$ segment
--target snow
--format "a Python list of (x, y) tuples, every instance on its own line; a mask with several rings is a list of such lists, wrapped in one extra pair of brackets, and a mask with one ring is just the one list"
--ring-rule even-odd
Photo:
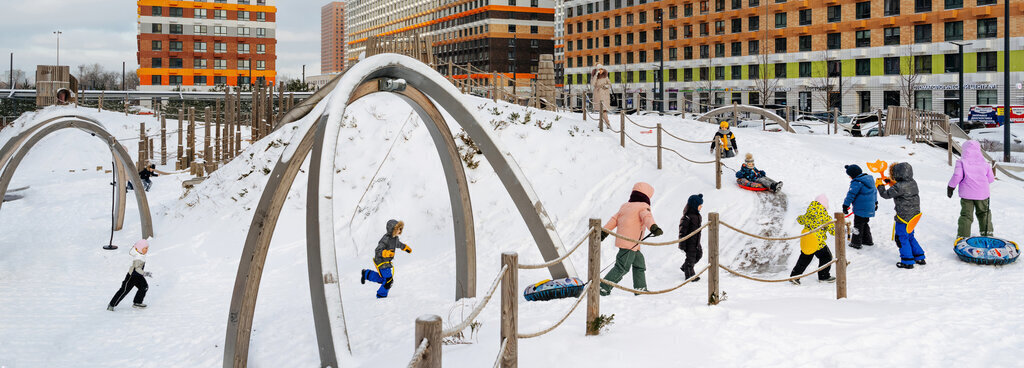
[[(719, 212), (723, 221), (752, 231), (774, 226), (787, 235), (801, 231), (795, 220), (818, 193), (827, 193), (836, 212), (849, 183), (842, 165), (882, 160), (911, 162), (922, 193), (923, 218), (916, 232), (930, 263), (911, 270), (897, 269), (898, 253), (889, 238), (894, 213), (892, 201), (880, 200), (878, 216), (871, 222), (877, 246), (849, 251), (849, 298), (836, 301), (834, 285), (805, 280), (804, 285), (755, 283), (722, 273), (721, 287), (727, 298), (717, 306), (706, 306), (706, 279), (665, 295), (635, 296), (619, 291), (601, 299), (601, 313), (615, 315), (614, 324), (599, 336), (585, 337), (582, 307), (561, 327), (546, 336), (519, 341), (520, 366), (818, 366), (1021, 366), (1017, 353), (1022, 345), (1024, 265), (980, 266), (959, 262), (952, 250), (960, 201), (943, 197), (950, 172), (945, 151), (898, 137), (865, 138), (763, 132), (758, 129), (735, 129), (741, 155), (724, 161), (735, 170), (747, 151), (771, 177), (785, 182), (786, 206), (767, 214), (759, 212), (766, 195), (737, 189), (727, 168), (721, 190), (714, 190), (713, 166), (692, 164), (666, 151), (663, 170), (656, 170), (656, 151), (629, 143), (620, 149), (618, 136), (575, 114), (547, 112), (466, 96), (462, 101), (488, 124), (489, 135), (509, 153), (529, 180), (563, 242), (572, 245), (583, 236), (591, 216), (607, 220), (628, 197), (632, 183), (643, 180), (654, 185), (653, 213), (670, 240), (688, 195), (699, 192), (705, 195), (704, 213)], [(185, 173), (158, 177), (149, 196), (156, 231), (146, 269), (152, 272), (146, 310), (135, 310), (125, 301), (112, 313), (104, 308), (129, 266), (128, 248), (140, 235), (135, 201), (129, 200), (124, 229), (113, 234), (119, 251), (102, 251), (109, 235), (110, 175), (95, 171), (95, 166), (109, 167), (110, 153), (100, 140), (70, 129), (41, 140), (15, 175), (11, 188), (30, 185), (24, 199), (3, 204), (0, 220), (0, 366), (216, 366), (222, 364), (225, 324), (240, 253), (254, 210), (274, 164), (295, 151), (291, 139), (313, 125), (310, 118), (285, 127), (260, 140), (191, 191), (180, 189)], [(422, 314), (439, 314), (447, 325), (459, 322), (472, 308), (473, 300), (454, 303), (454, 238), (446, 183), (430, 135), (408, 105), (387, 94), (374, 94), (345, 107), (346, 117), (334, 105), (316, 107), (331, 113), (338, 138), (330, 204), (347, 326), (353, 351), (350, 366), (405, 366), (414, 350), (414, 319)], [(255, 367), (318, 365), (306, 271), (305, 236), (306, 166), (290, 190), (265, 263), (248, 361)], [(467, 170), (476, 224), (478, 293), (483, 291), (500, 268), (501, 252), (519, 251), (521, 263), (541, 263), (541, 257), (520, 215), (484, 156), (478, 169)], [(372, 252), (390, 217), (407, 223), (402, 239), (415, 251), (396, 256), (395, 285), (388, 299), (374, 299), (375, 286), (359, 285), (358, 269), (371, 267)], [(800, 249), (795, 241), (774, 246), (764, 257), (785, 260), (762, 271), (746, 265), (758, 244), (732, 231), (722, 229), (721, 263), (764, 277), (787, 277)], [(490, 366), (500, 342), (497, 298), (480, 314), (481, 330), (468, 344), (444, 346), (445, 366)], [(999, 179), (992, 187), (996, 235), (1020, 242), (1024, 237), (1019, 219), (1024, 215), (1024, 184)], [(97, 118), (133, 152), (140, 120), (155, 134), (160, 124), (150, 117), (63, 107), (24, 116), (15, 127), (45, 116), (74, 112)], [(672, 247), (645, 247), (649, 288), (660, 289), (679, 283), (682, 254)], [(519, 331), (532, 332), (556, 322), (574, 301), (527, 302), (520, 299)], [(661, 124), (675, 135), (700, 141), (710, 138), (718, 126), (673, 117), (641, 116), (632, 118), (643, 125)], [(708, 144), (684, 144), (666, 137), (664, 144), (695, 160), (709, 160)], [(549, 277), (546, 270), (520, 270), (519, 288)], [(602, 244), (602, 267), (612, 262), (616, 249), (609, 239)], [(647, 145), (657, 138), (628, 125), (629, 134)], [(576, 267), (586, 267), (586, 251), (568, 257)], [(11, 128), (0, 131), (0, 145), (14, 135)], [(383, 160), (381, 171), (371, 186), (370, 179)]]

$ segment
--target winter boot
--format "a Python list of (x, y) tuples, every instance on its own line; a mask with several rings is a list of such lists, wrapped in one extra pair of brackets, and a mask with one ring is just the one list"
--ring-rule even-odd
[(362, 270), (361, 271), (361, 276), (360, 283), (365, 285), (367, 272), (369, 270), (364, 269)]
[(114, 306), (108, 305), (106, 309), (109, 311), (115, 311)]
[(926, 260), (922, 259), (923, 260), (917, 260), (915, 261), (917, 265), (927, 265)]
[(896, 264), (898, 268), (907, 269), (913, 269), (915, 265), (911, 264), (904, 264), (901, 262)]
[(850, 246), (849, 247), (856, 249), (862, 249), (862, 245), (860, 244), (852, 243), (848, 245)]
[(783, 185), (783, 182), (779, 181), (774, 184), (771, 189), (773, 192), (777, 192), (780, 191)]
[(146, 308), (147, 306), (146, 304), (142, 303), (134, 303), (133, 306), (135, 308)]
[(836, 280), (837, 279), (833, 276), (828, 277), (830, 278), (824, 279), (819, 279), (819, 282), (832, 283), (834, 283)]
[(801, 281), (798, 279), (792, 279), (794, 280), (790, 280), (790, 284), (791, 283), (795, 285), (801, 285)]
[[(644, 291), (648, 291), (649, 290), (645, 287), (643, 287), (636, 290)], [(644, 295), (642, 294), (638, 293), (634, 293), (635, 296)]]

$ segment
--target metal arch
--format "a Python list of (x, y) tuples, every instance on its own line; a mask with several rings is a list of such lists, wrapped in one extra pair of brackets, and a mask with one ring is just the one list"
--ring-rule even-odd
[[(5, 193), (16, 170), (25, 156), (40, 140), (57, 131), (72, 128), (76, 128), (93, 134), (106, 142), (110, 149), (115, 162), (114, 170), (121, 193), (117, 201), (117, 208), (115, 230), (120, 230), (123, 226), (125, 207), (124, 180), (119, 180), (127, 177), (136, 188), (143, 188), (142, 183), (134, 164), (126, 150), (118, 143), (114, 137), (97, 122), (91, 119), (77, 116), (63, 116), (50, 119), (34, 126), (14, 137), (0, 151), (0, 165), (4, 165), (2, 174), (0, 174), (0, 193)], [(135, 195), (140, 216), (142, 236), (146, 238), (153, 236), (153, 230), (152, 219), (145, 192), (137, 189)]]
[(711, 110), (696, 119), (700, 121), (711, 121), (712, 118), (725, 114), (736, 112), (740, 112), (756, 114), (760, 115), (779, 124), (784, 129), (788, 132), (794, 132), (786, 120), (769, 110), (749, 105), (728, 105)]

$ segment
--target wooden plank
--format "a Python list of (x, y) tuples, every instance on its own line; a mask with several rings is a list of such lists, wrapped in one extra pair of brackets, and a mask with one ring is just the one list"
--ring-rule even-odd
[(836, 268), (836, 291), (837, 299), (842, 299), (847, 297), (847, 274), (846, 243), (846, 235), (845, 216), (840, 212), (836, 212), (834, 215), (836, 221), (835, 226), (835, 248), (837, 257)]
[(518, 343), (517, 339), (518, 299), (519, 292), (518, 287), (518, 254), (513, 252), (506, 252), (501, 255), (502, 266), (508, 266), (506, 271), (502, 278), (501, 295), (501, 322), (499, 339), (498, 343), (500, 344), (502, 340), (507, 341), (506, 345), (506, 349), (503, 355), (501, 368), (516, 368), (518, 364)]
[(709, 264), (708, 275), (708, 305), (716, 305), (720, 302), (719, 283), (719, 232), (720, 228), (719, 221), (719, 215), (716, 211), (709, 213), (709, 220), (710, 224), (708, 228), (708, 260)]

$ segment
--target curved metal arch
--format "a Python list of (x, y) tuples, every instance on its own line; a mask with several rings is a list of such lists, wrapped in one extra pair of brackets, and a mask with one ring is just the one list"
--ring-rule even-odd
[[(304, 118), (297, 123), (297, 132), (274, 168), (253, 218), (240, 261), (230, 308), (226, 334), (224, 367), (246, 366), (255, 302), (270, 241), (288, 191), (307, 154), (312, 153), (310, 161), (307, 202), (307, 252), (311, 293), (322, 367), (337, 367), (336, 347), (344, 345), (346, 354), (350, 352), (337, 278), (332, 209), (334, 167), (341, 120), (347, 106), (358, 98), (376, 91), (376, 81), (382, 78), (403, 79), (409, 84), (405, 91), (393, 91), (412, 105), (425, 121), (441, 157), (447, 175), (455, 222), (457, 243), (461, 232), (467, 236), (467, 244), (456, 249), (464, 248), (465, 259), (457, 261), (457, 272), (464, 263), (465, 279), (456, 284), (457, 295), (471, 297), (475, 295), (475, 247), (471, 232), (473, 225), (471, 217), (461, 223), (458, 218), (458, 203), (465, 203), (462, 211), (469, 211), (468, 190), (463, 191), (464, 184), (452, 176), (463, 170), (449, 129), (434, 104), (436, 102), (458, 120), (468, 135), (478, 144), (512, 198), (546, 260), (555, 259), (565, 252), (543, 207), (512, 157), (498, 145), (481, 123), (482, 119), (460, 100), (458, 91), (440, 75), (422, 63), (401, 55), (385, 54), (371, 57), (356, 65), (341, 78), (327, 101), (322, 101)], [(550, 267), (553, 278), (576, 275), (570, 263)], [(329, 104), (331, 108), (330, 114), (325, 113)], [(321, 176), (321, 171), (331, 174)]]
[(739, 112), (757, 114), (762, 116), (777, 123), (788, 132), (794, 132), (786, 120), (769, 110), (749, 105), (731, 105), (721, 107), (711, 110), (696, 119), (700, 121), (711, 121), (711, 119), (717, 116), (728, 114), (735, 112)]
[[(104, 141), (108, 146), (114, 161), (115, 178), (119, 189), (115, 202), (116, 213), (115, 230), (119, 230), (123, 228), (125, 210), (126, 194), (124, 178), (131, 180), (135, 188), (143, 188), (141, 179), (126, 149), (97, 121), (86, 117), (71, 115), (52, 118), (31, 127), (20, 133), (5, 144), (0, 150), (0, 165), (3, 169), (0, 179), (0, 194), (5, 193), (16, 170), (24, 158), (38, 142), (50, 134), (64, 129), (75, 128), (88, 132)], [(153, 236), (152, 218), (145, 192), (137, 189), (135, 195), (140, 216), (141, 233), (144, 238)]]

